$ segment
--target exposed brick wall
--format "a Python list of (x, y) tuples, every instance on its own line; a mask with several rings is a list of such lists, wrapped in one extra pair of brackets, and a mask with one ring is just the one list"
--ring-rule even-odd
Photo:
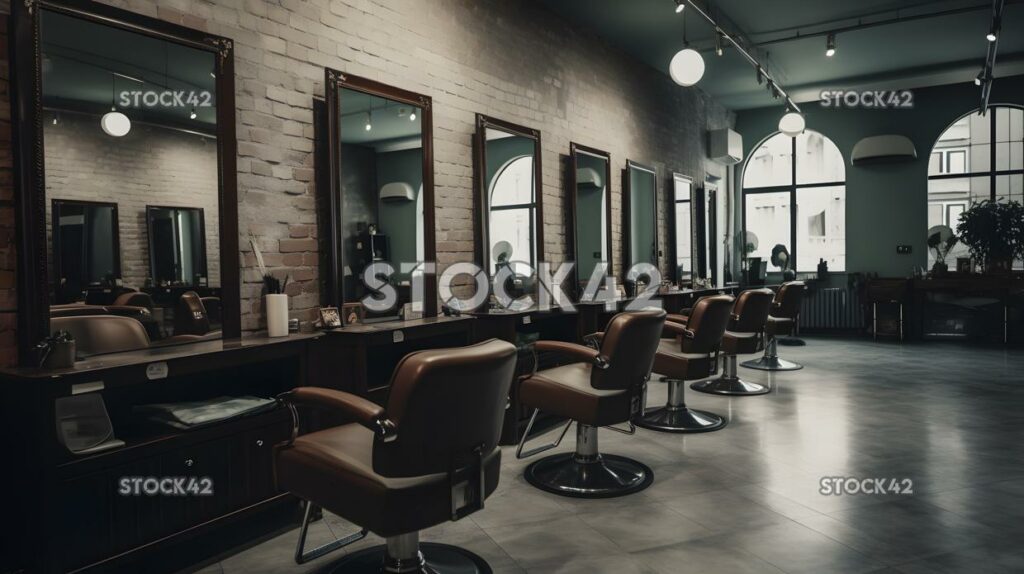
[(212, 139), (149, 125), (136, 124), (125, 137), (111, 138), (100, 130), (98, 116), (60, 113), (57, 124), (52, 123), (49, 111), (44, 118), (45, 161), (47, 196), (47, 250), (52, 251), (51, 199), (70, 199), (118, 203), (122, 272), (125, 286), (141, 288), (149, 274), (149, 254), (146, 209), (147, 205), (203, 208), (206, 233), (207, 273), (211, 286), (219, 286), (218, 180), (216, 143)]
[(0, 367), (13, 366), (17, 360), (16, 333), (16, 309), (15, 274), (16, 264), (14, 240), (15, 232), (13, 197), (11, 129), (11, 116), (9, 82), (8, 47), (8, 16), (0, 14)]
[[(112, 5), (235, 39), (240, 233), (243, 255), (243, 329), (256, 329), (260, 324), (260, 286), (246, 238), (248, 231), (258, 234), (267, 264), (292, 275), (293, 315), (309, 319), (319, 302), (315, 226), (312, 98), (324, 96), (324, 65), (433, 97), (437, 260), (443, 266), (473, 259), (473, 203), (471, 137), (478, 112), (542, 130), (546, 257), (555, 262), (566, 258), (563, 161), (571, 140), (610, 151), (613, 159), (613, 231), (616, 268), (621, 264), (621, 171), (627, 158), (656, 166), (661, 171), (659, 219), (665, 221), (667, 170), (682, 171), (701, 181), (707, 171), (722, 169), (706, 160), (706, 130), (732, 125), (732, 115), (699, 90), (678, 88), (667, 76), (624, 55), (587, 31), (577, 30), (529, 0), (147, 0), (109, 0)], [(667, 229), (660, 224), (660, 243), (667, 252)]]

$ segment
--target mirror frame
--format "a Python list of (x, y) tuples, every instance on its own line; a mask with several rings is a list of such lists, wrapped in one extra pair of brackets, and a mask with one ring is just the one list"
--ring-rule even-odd
[(658, 229), (658, 174), (655, 168), (628, 159), (626, 167), (623, 171), (623, 203), (622, 207), (623, 221), (623, 265), (622, 274), (624, 282), (629, 270), (635, 263), (631, 257), (631, 228), (630, 221), (631, 217), (630, 202), (633, 191), (630, 184), (630, 171), (635, 168), (652, 174), (654, 183), (653, 198), (654, 211), (652, 221), (654, 232), (654, 257), (653, 266), (660, 268), (660, 261), (661, 257), (660, 240)]
[[(603, 158), (605, 162), (605, 201), (607, 270), (608, 276), (614, 276), (613, 256), (611, 175), (612, 177), (611, 157), (608, 152), (570, 141), (569, 173), (566, 179), (568, 183), (567, 197), (569, 207), (567, 211), (569, 219), (568, 224), (569, 230), (566, 234), (568, 246), (568, 253), (572, 258), (577, 259), (577, 215), (578, 211), (577, 196), (578, 154), (582, 153), (592, 156)], [(582, 279), (578, 265), (574, 265), (574, 279), (573, 292), (578, 299), (583, 295), (579, 291)]]
[(35, 366), (35, 346), (49, 334), (49, 273), (46, 246), (46, 201), (43, 133), (40, 16), (43, 9), (209, 52), (215, 55), (219, 208), (220, 279), (222, 311), (222, 333), (224, 340), (241, 337), (239, 241), (237, 189), (237, 158), (234, 55), (231, 39), (91, 1), (79, 0), (24, 0), (11, 3), (10, 71), (15, 209), (17, 248), (18, 353), (21, 366)]
[[(485, 216), (488, 212), (486, 170), (486, 129), (491, 128), (534, 140), (535, 232), (534, 236), (536, 257), (536, 264), (546, 260), (544, 238), (542, 157), (541, 134), (538, 130), (477, 113), (476, 118), (476, 129), (473, 140), (474, 174), (476, 192), (474, 213), (475, 241), (475, 256), (477, 265), (484, 269), (486, 258), (486, 251), (489, 241), (488, 224), (490, 219)], [(486, 277), (491, 278), (490, 270), (485, 268)]]
[(53, 254), (54, 268), (54, 277), (59, 279), (63, 274), (61, 268), (61, 258), (57, 257), (59, 240), (61, 235), (59, 221), (58, 204), (69, 205), (106, 207), (112, 209), (114, 217), (113, 235), (112, 240), (114, 249), (117, 255), (115, 259), (115, 269), (119, 278), (122, 272), (120, 241), (118, 204), (114, 202), (106, 202), (82, 200), (53, 198), (50, 200), (51, 208), (51, 249)]
[[(321, 219), (327, 230), (324, 239), (328, 242), (326, 252), (326, 288), (322, 297), (326, 304), (341, 309), (345, 299), (343, 291), (343, 272), (345, 264), (343, 259), (343, 203), (340, 196), (341, 175), (340, 152), (341, 123), (339, 115), (339, 105), (343, 88), (400, 102), (421, 108), (421, 131), (423, 163), (422, 185), (424, 216), (424, 257), (427, 262), (436, 262), (434, 174), (432, 124), (432, 99), (428, 96), (392, 86), (373, 80), (344, 73), (331, 68), (325, 68), (325, 98), (327, 129), (325, 134), (328, 159), (328, 178), (325, 199), (327, 215)], [(437, 316), (437, 273), (425, 274), (423, 317)]]
[[(698, 277), (705, 279), (711, 279), (713, 283), (717, 283), (717, 252), (716, 248), (717, 224), (717, 188), (709, 189), (706, 180), (703, 186), (695, 189), (694, 195), (696, 224), (695, 231), (697, 237)], [(711, 210), (707, 209), (710, 204)]]
[(675, 194), (676, 179), (684, 179), (690, 182), (690, 197), (691, 249), (691, 282), (697, 271), (698, 254), (695, 230), (697, 229), (695, 222), (696, 213), (694, 205), (696, 194), (696, 185), (692, 177), (681, 172), (670, 172), (671, 195), (666, 193), (669, 197), (669, 207), (667, 215), (667, 220), (669, 224), (669, 250), (671, 262), (670, 276), (677, 285), (683, 280), (678, 271), (678, 254), (677, 249), (678, 237), (675, 205), (677, 201)]

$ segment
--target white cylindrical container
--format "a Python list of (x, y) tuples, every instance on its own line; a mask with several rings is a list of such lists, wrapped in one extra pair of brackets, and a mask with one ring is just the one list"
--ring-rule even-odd
[(288, 312), (288, 295), (284, 294), (269, 294), (265, 296), (265, 309), (267, 321), (267, 329), (269, 337), (279, 337), (288, 336), (288, 321), (289, 317)]

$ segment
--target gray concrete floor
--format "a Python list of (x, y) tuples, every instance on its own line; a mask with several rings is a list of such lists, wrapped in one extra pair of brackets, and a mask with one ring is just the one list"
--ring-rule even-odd
[[(563, 498), (531, 488), (521, 474), (529, 461), (516, 461), (513, 448), (505, 448), (501, 484), (482, 511), (455, 523), (447, 523), (424, 532), (422, 539), (462, 546), (484, 557), (496, 572), (729, 573), (1024, 572), (1024, 393), (1024, 352), (1018, 349), (978, 348), (952, 343), (905, 344), (807, 337), (807, 347), (780, 347), (780, 356), (805, 364), (804, 370), (772, 374), (740, 368), (744, 379), (773, 384), (771, 395), (729, 398), (687, 391), (689, 405), (728, 416), (730, 423), (723, 430), (707, 434), (673, 435), (640, 430), (633, 437), (602, 430), (601, 451), (635, 458), (654, 468), (654, 485), (641, 493), (617, 499), (587, 500)], [(208, 573), (281, 573), (318, 571), (340, 557), (343, 550), (300, 567), (291, 560), (298, 531), (291, 531), (192, 571)], [(913, 494), (824, 496), (818, 492), (822, 476), (912, 479)], [(356, 530), (333, 514), (312, 526), (309, 544), (319, 544)], [(651, 406), (665, 402), (665, 386), (654, 382), (648, 398)], [(349, 548), (353, 551), (381, 542), (374, 537)], [(560, 450), (572, 450), (571, 433)]]

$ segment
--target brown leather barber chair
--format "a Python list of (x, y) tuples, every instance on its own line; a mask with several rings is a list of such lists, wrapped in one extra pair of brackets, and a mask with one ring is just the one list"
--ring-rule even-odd
[[(275, 475), (278, 486), (307, 501), (295, 556), (299, 565), (363, 538), (369, 531), (386, 538), (386, 544), (348, 555), (323, 573), (491, 572), (482, 558), (459, 548), (438, 544), (419, 544), (418, 531), (452, 520), (457, 520), (484, 507), (484, 499), (497, 488), (502, 453), (497, 446), (516, 361), (516, 347), (506, 342), (492, 340), (467, 347), (418, 351), (404, 357), (394, 371), (386, 408), (351, 394), (327, 388), (299, 387), (281, 397), (293, 412), (293, 438), (275, 449)], [(305, 553), (303, 549), (312, 511), (319, 506), (360, 526), (363, 530)], [(355, 422), (298, 436), (297, 407), (316, 407), (345, 415)]]
[(668, 383), (668, 397), (666, 406), (644, 412), (635, 422), (637, 426), (651, 430), (678, 433), (706, 432), (720, 429), (727, 423), (723, 417), (709, 412), (687, 408), (684, 398), (686, 382), (710, 377), (716, 371), (717, 357), (726, 327), (729, 321), (734, 298), (725, 294), (700, 298), (693, 308), (686, 324), (665, 321), (664, 332), (674, 338), (660, 340), (654, 362), (653, 371), (662, 375), (661, 381)]
[(148, 309), (151, 313), (154, 308), (154, 303), (152, 298), (148, 293), (137, 291), (126, 291), (117, 296), (113, 302), (114, 306), (125, 306), (142, 307)]
[(703, 392), (724, 395), (759, 395), (771, 392), (768, 386), (742, 380), (737, 374), (737, 355), (755, 353), (761, 350), (765, 327), (773, 300), (774, 294), (769, 288), (744, 290), (737, 298), (725, 333), (723, 337), (720, 352), (724, 355), (723, 372), (721, 376), (691, 384), (692, 389)]
[(209, 316), (199, 295), (193, 291), (189, 291), (181, 295), (175, 307), (173, 323), (174, 329), (174, 335), (205, 335), (213, 333)]
[[(642, 408), (644, 387), (649, 377), (666, 313), (661, 309), (620, 313), (613, 318), (601, 339), (600, 348), (595, 349), (571, 343), (552, 341), (537, 341), (535, 350), (557, 353), (573, 361), (567, 365), (535, 372), (520, 383), (520, 402), (534, 410), (517, 450), (517, 458), (524, 458), (557, 447), (573, 422), (577, 423), (576, 452), (548, 456), (530, 465), (525, 472), (525, 478), (533, 486), (559, 495), (584, 498), (603, 498), (621, 496), (643, 490), (653, 482), (653, 472), (644, 464), (621, 456), (601, 454), (598, 448), (598, 428), (604, 427), (632, 434), (636, 428), (625, 431), (611, 425), (629, 422)], [(570, 419), (555, 442), (523, 452), (527, 439), (540, 410), (547, 413)]]
[(794, 281), (783, 284), (775, 296), (768, 320), (765, 326), (765, 343), (763, 356), (759, 359), (747, 361), (740, 365), (749, 368), (768, 371), (786, 371), (803, 369), (803, 366), (797, 363), (780, 359), (777, 350), (777, 337), (790, 335), (795, 332), (798, 324), (801, 306), (806, 287), (802, 281)]
[(150, 341), (145, 329), (141, 323), (133, 318), (110, 315), (78, 315), (80, 316), (50, 317), (50, 332), (68, 331), (75, 340), (76, 356), (85, 357), (100, 354), (137, 350), (149, 347)]

